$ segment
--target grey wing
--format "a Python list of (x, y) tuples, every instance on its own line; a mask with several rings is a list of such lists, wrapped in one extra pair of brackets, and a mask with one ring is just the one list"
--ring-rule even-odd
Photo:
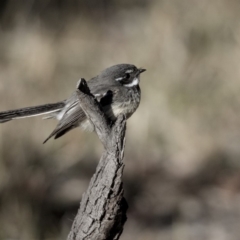
[[(66, 109), (64, 109), (62, 113), (59, 114), (63, 114), (56, 127), (46, 140), (42, 143), (46, 143), (50, 138), (54, 136), (55, 139), (60, 137), (69, 131), (79, 126), (86, 118), (86, 116), (83, 110), (82, 110), (77, 97), (75, 94), (70, 98), (70, 100), (71, 101), (66, 104)], [(75, 99), (74, 96), (75, 95)]]
[[(59, 115), (63, 114), (64, 115), (60, 117), (59, 122), (54, 130), (49, 136), (43, 143), (46, 143), (50, 138), (54, 136), (55, 139), (60, 137), (69, 131), (81, 125), (81, 123), (85, 121), (86, 120), (86, 116), (79, 103), (79, 101), (76, 92), (74, 92), (72, 96), (66, 101), (66, 105), (64, 109), (59, 114)], [(89, 84), (89, 85), (91, 92), (96, 98), (99, 102), (102, 107), (105, 108), (106, 106), (110, 106), (112, 102), (112, 98), (113, 94), (116, 90), (117, 89), (112, 89), (108, 87), (103, 86), (99, 86), (96, 88)]]

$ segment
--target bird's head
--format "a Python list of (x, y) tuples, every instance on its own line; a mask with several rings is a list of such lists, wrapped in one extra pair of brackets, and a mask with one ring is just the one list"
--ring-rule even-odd
[(121, 84), (122, 85), (126, 87), (133, 87), (138, 85), (140, 81), (140, 74), (145, 71), (146, 71), (146, 69), (138, 68), (135, 66), (131, 64), (119, 64), (110, 67), (102, 71), (100, 75), (98, 76), (102, 79), (104, 79), (113, 83)]

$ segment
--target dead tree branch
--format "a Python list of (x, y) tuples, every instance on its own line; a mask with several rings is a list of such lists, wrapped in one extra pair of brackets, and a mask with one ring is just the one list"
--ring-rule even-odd
[(97, 167), (96, 171), (91, 180), (87, 191), (83, 194), (79, 209), (74, 221), (67, 240), (114, 240), (119, 238), (123, 230), (123, 226), (127, 218), (126, 216), (127, 204), (123, 196), (123, 187), (122, 178), (124, 165), (123, 160), (125, 140), (126, 120), (124, 116), (120, 116), (115, 123), (111, 125), (102, 110), (99, 104), (90, 91), (85, 80), (81, 79), (79, 83), (77, 92), (81, 106), (88, 118), (94, 126), (96, 132), (104, 147), (104, 151)]

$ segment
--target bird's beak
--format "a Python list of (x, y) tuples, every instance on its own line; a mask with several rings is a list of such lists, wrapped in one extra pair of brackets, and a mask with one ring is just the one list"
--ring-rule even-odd
[(139, 68), (138, 70), (138, 74), (140, 74), (146, 71), (146, 69)]

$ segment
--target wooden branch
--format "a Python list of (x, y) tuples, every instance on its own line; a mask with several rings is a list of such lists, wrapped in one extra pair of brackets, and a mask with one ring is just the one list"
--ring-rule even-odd
[(103, 113), (99, 104), (90, 91), (85, 80), (81, 79), (77, 87), (77, 94), (79, 98), (81, 106), (88, 118), (92, 123), (99, 138), (104, 146), (104, 151), (97, 167), (96, 171), (91, 180), (87, 191), (83, 194), (79, 209), (74, 221), (67, 240), (118, 240), (123, 230), (123, 226), (126, 220), (127, 203), (123, 196), (123, 187), (122, 178), (124, 166), (123, 161), (125, 141), (126, 121), (125, 117), (122, 114), (113, 125), (110, 124), (104, 113)]

